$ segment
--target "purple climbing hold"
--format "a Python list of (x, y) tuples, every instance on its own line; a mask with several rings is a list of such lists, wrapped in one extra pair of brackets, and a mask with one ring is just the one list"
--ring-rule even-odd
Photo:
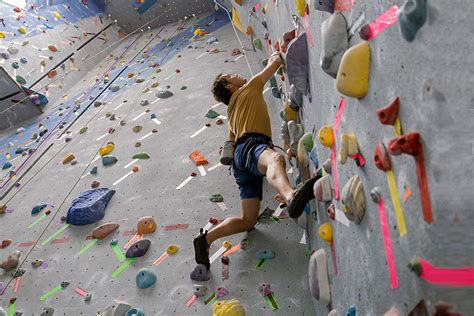
[(219, 299), (227, 295), (228, 295), (228, 291), (225, 287), (221, 286), (219, 287), (217, 287), (215, 296), (217, 300), (218, 299)]
[(191, 281), (192, 280), (198, 282), (202, 282), (210, 280), (210, 275), (208, 271), (207, 270), (206, 266), (202, 264), (198, 264), (195, 268), (190, 274)]
[(137, 257), (141, 257), (145, 255), (149, 248), (151, 244), (151, 241), (147, 239), (143, 239), (136, 242), (130, 246), (125, 255), (128, 258)]
[(270, 284), (266, 283), (262, 283), (259, 287), (259, 293), (264, 297), (271, 295), (272, 293), (271, 289)]

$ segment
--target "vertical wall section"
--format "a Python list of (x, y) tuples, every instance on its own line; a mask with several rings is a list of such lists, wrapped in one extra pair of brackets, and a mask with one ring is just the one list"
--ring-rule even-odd
[[(297, 221), (306, 228), (310, 251), (325, 249), (331, 294), (329, 306), (322, 300), (314, 300), (318, 316), (336, 308), (342, 316), (352, 304), (360, 314), (382, 315), (393, 307), (402, 315), (408, 315), (422, 299), (430, 313), (441, 300), (449, 302), (459, 311), (469, 315), (474, 309), (472, 298), (472, 270), (459, 269), (473, 265), (473, 245), (466, 240), (472, 239), (472, 208), (467, 201), (472, 192), (472, 139), (468, 136), (473, 130), (471, 121), (474, 99), (471, 90), (474, 82), (472, 52), (474, 45), (469, 39), (474, 31), (474, 24), (469, 21), (468, 7), (473, 5), (468, 1), (458, 1), (455, 8), (451, 3), (439, 1), (406, 1), (414, 4), (417, 20), (413, 20), (409, 10), (403, 11), (404, 1), (351, 1), (238, 1), (232, 3), (243, 31), (253, 29), (247, 39), (253, 42), (257, 57), (262, 61), (284, 42), (284, 34), (298, 26), (298, 35), (306, 33), (307, 62), (301, 54), (292, 55), (290, 42), (286, 57), (286, 74), (276, 76), (278, 86), (282, 91), (282, 106), (293, 82), (295, 86), (308, 70), (308, 92), (299, 108), (297, 121), (314, 141), (312, 156), (318, 156), (318, 166), (309, 159), (311, 152), (298, 150), (300, 173), (295, 180), (304, 181), (306, 166), (313, 172), (331, 157), (331, 150), (318, 141), (318, 131), (325, 125), (333, 126), (335, 162), (330, 178), (337, 178), (339, 198), (335, 193), (323, 202), (311, 201), (310, 207)], [(398, 99), (398, 120), (394, 126), (381, 124), (376, 112)], [(343, 165), (337, 155), (343, 146), (353, 152), (351, 133), (355, 137), (359, 153), (366, 162), (362, 167), (350, 156)], [(374, 155), (378, 143), (384, 143), (392, 169), (386, 173), (376, 166)], [(359, 209), (350, 203), (351, 198), (365, 202), (365, 214), (359, 224), (347, 219)], [(364, 192), (355, 189), (344, 192), (344, 186), (354, 175), (359, 177)], [(333, 237), (332, 246), (322, 240), (318, 231), (331, 225)], [(408, 22), (423, 20), (427, 19), (415, 35)], [(374, 202), (370, 193), (377, 186), (383, 202)], [(333, 220), (327, 210), (332, 203), (337, 213)], [(331, 4), (335, 5), (334, 13), (320, 10)], [(417, 155), (397, 154), (397, 150), (408, 152), (416, 150)], [(412, 136), (403, 137), (415, 132), (421, 137), (418, 143)], [(429, 189), (420, 194), (420, 180)], [(348, 135), (349, 145), (341, 141), (344, 134)], [(291, 74), (296, 64), (304, 68)], [(366, 90), (360, 83), (368, 79)], [(342, 56), (342, 61), (339, 68), (337, 60)], [(323, 189), (330, 183), (320, 183)], [(397, 132), (402, 135), (396, 143)]]

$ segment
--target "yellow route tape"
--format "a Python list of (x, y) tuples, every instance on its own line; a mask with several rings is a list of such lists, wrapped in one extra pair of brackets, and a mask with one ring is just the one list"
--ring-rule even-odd
[(404, 217), (402, 208), (399, 197), (395, 180), (393, 171), (391, 170), (390, 170), (386, 172), (388, 184), (392, 201), (397, 222), (400, 236), (404, 236), (407, 232), (407, 230)]

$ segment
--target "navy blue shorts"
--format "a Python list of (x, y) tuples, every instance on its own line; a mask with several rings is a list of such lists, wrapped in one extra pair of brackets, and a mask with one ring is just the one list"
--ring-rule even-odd
[(272, 148), (271, 141), (269, 138), (256, 136), (258, 137), (251, 137), (243, 142), (236, 145), (234, 153), (234, 159), (232, 165), (232, 170), (240, 191), (240, 198), (243, 199), (257, 198), (262, 201), (263, 195), (262, 189), (263, 183), (263, 176), (258, 170), (258, 160), (263, 151), (268, 148)]

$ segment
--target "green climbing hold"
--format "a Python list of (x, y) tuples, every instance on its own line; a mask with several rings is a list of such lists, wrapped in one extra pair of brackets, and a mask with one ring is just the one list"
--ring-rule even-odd
[(217, 118), (220, 114), (213, 110), (214, 109), (209, 109), (205, 115), (205, 117), (212, 119), (213, 119)]
[(305, 149), (308, 153), (311, 152), (311, 151), (314, 146), (312, 135), (309, 131), (302, 136), (302, 141), (305, 148)]
[(210, 201), (215, 203), (219, 202), (223, 202), (224, 200), (223, 196), (220, 194), (214, 194), (209, 197), (209, 199)]
[(154, 82), (151, 86), (151, 88), (156, 88), (160, 85), (159, 84), (158, 82)]
[(79, 134), (84, 134), (88, 129), (88, 127), (86, 126), (84, 127), (83, 127), (80, 129)]
[(20, 84), (24, 84), (28, 83), (26, 81), (26, 79), (19, 75), (16, 76), (16, 81)]
[(254, 39), (253, 44), (256, 49), (262, 50), (262, 46), (263, 48), (261, 40), (257, 38), (258, 39)]
[(132, 159), (150, 159), (149, 153), (148, 155), (146, 152), (141, 152), (139, 153), (138, 153), (134, 155), (133, 155)]

